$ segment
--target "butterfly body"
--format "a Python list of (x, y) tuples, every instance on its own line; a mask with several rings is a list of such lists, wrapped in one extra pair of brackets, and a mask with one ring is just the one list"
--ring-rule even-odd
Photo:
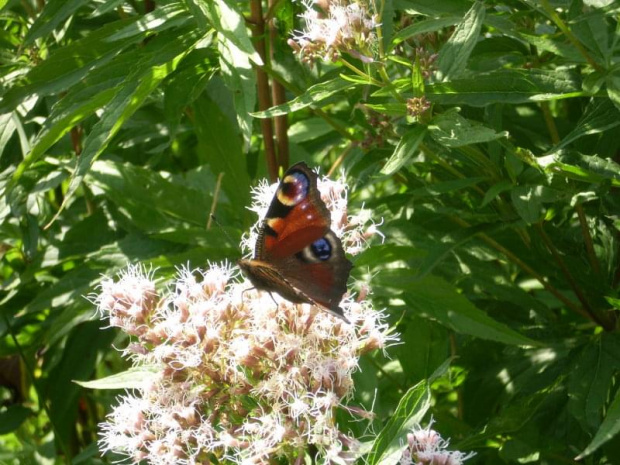
[(291, 302), (317, 304), (343, 317), (339, 304), (346, 289), (346, 284), (352, 265), (346, 258), (340, 240), (330, 228), (330, 213), (320, 196), (317, 185), (317, 175), (304, 163), (298, 163), (287, 171), (279, 185), (260, 229), (253, 259), (238, 261), (239, 266), (257, 289), (277, 293)]

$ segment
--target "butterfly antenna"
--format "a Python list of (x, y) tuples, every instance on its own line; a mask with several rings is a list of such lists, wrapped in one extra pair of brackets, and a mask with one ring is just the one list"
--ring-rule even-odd
[[(213, 197), (209, 218), (207, 222), (206, 229), (209, 230), (212, 224), (212, 220), (216, 222), (214, 214), (217, 204), (217, 202), (221, 188), (222, 179), (225, 173), (219, 173), (216, 181), (216, 185), (214, 190)], [(222, 230), (221, 226), (220, 227)]]
[[(217, 219), (214, 214), (210, 214), (208, 225), (212, 222), (216, 224), (220, 229), (225, 236), (230, 242), (234, 244), (235, 243), (232, 238), (222, 225)], [(209, 226), (206, 228), (209, 229)]]

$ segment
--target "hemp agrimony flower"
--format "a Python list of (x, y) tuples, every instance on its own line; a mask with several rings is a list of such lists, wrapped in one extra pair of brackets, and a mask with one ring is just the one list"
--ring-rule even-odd
[(418, 425), (407, 435), (407, 444), (399, 462), (400, 465), (462, 465), (464, 461), (474, 456), (476, 454), (472, 452), (466, 454), (459, 451), (448, 451), (449, 441), (442, 438), (439, 433), (431, 428), (433, 420), (427, 427), (423, 428)]
[(289, 44), (295, 51), (299, 53), (303, 61), (312, 64), (317, 59), (328, 61), (336, 61), (342, 53), (346, 53), (367, 63), (372, 62), (375, 48), (377, 43), (377, 37), (374, 31), (379, 25), (368, 2), (364, 0), (302, 0), (305, 10), (300, 16), (305, 24), (304, 30), (297, 32)]
[[(180, 269), (170, 289), (158, 289), (152, 275), (139, 266), (129, 266), (116, 281), (105, 278), (95, 299), (99, 312), (115, 326), (131, 335), (133, 340), (123, 351), (136, 367), (148, 367), (154, 375), (139, 388), (124, 395), (101, 426), (100, 449), (124, 454), (132, 464), (144, 461), (151, 464), (264, 463), (279, 458), (287, 463), (303, 463), (310, 445), (321, 463), (352, 463), (360, 454), (357, 438), (339, 429), (335, 413), (341, 409), (362, 418), (368, 415), (357, 407), (345, 405), (353, 390), (352, 374), (357, 369), (360, 354), (384, 348), (396, 339), (383, 320), (383, 316), (364, 298), (344, 297), (341, 306), (350, 325), (312, 305), (291, 303), (274, 294), (275, 304), (270, 295), (250, 288), (250, 282), (240, 280), (238, 270), (227, 264), (211, 265), (205, 270)], [(355, 254), (365, 246), (367, 238), (377, 231), (367, 215), (347, 215), (347, 188), (344, 181), (319, 180), (321, 195), (331, 212), (332, 228), (340, 236), (348, 253)], [(253, 209), (262, 218), (276, 187), (262, 183), (255, 192)], [(256, 226), (243, 245), (254, 244)]]

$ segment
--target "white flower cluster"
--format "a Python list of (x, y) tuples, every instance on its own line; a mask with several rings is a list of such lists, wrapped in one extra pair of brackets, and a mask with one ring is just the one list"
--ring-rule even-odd
[[(383, 321), (383, 315), (372, 308), (369, 301), (345, 297), (341, 305), (350, 325), (312, 305), (291, 303), (276, 296), (277, 307), (269, 294), (250, 289), (251, 283), (237, 280), (238, 272), (231, 265), (212, 265), (205, 271), (181, 269), (172, 289), (157, 292), (152, 276), (139, 267), (129, 267), (116, 282), (106, 278), (95, 301), (101, 314), (108, 318), (111, 326), (116, 326), (133, 336), (133, 342), (124, 350), (136, 367), (148, 367), (155, 372), (153, 379), (139, 389), (122, 397), (101, 428), (100, 449), (126, 455), (131, 462), (157, 464), (238, 463), (248, 464), (265, 463), (279, 457), (289, 463), (303, 463), (308, 446), (315, 448), (320, 463), (351, 463), (359, 456), (358, 441), (339, 429), (334, 417), (338, 408), (363, 418), (365, 412), (353, 406), (345, 406), (353, 391), (352, 373), (357, 369), (360, 355), (372, 350), (383, 349), (397, 338)], [(355, 229), (346, 214), (346, 187), (320, 182), (322, 194), (331, 210), (334, 230), (354, 237), (363, 235), (363, 222), (357, 221)], [(255, 195), (260, 199), (253, 208), (262, 214), (273, 194), (270, 187)]]
[(374, 31), (379, 25), (365, 0), (303, 0), (304, 12), (300, 15), (306, 26), (304, 30), (297, 33), (288, 43), (298, 52), (305, 61), (312, 63), (317, 59), (336, 61), (342, 52), (347, 53), (368, 63), (373, 61), (373, 50), (376, 46), (377, 37)]
[(464, 461), (474, 456), (475, 452), (465, 453), (458, 451), (448, 451), (449, 441), (442, 438), (439, 433), (432, 429), (433, 420), (430, 423), (425, 429), (417, 425), (407, 436), (407, 444), (399, 462), (400, 465), (462, 465)]

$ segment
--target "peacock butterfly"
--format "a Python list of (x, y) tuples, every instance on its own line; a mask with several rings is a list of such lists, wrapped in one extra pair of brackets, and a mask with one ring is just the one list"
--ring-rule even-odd
[(353, 264), (345, 257), (341, 241), (330, 228), (330, 213), (320, 196), (317, 185), (317, 175), (305, 163), (300, 162), (288, 169), (280, 183), (261, 226), (255, 248), (254, 259), (239, 260), (237, 264), (257, 289), (277, 293), (293, 303), (307, 303), (320, 305), (346, 321), (339, 304), (346, 289), (346, 283)]

